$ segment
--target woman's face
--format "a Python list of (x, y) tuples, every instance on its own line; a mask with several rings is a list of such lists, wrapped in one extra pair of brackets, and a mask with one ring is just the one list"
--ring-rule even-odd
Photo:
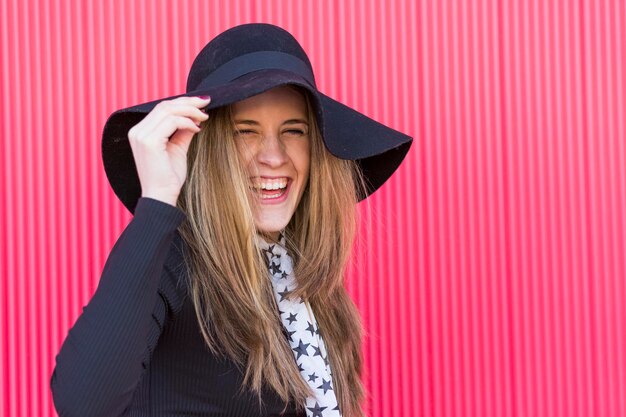
[(255, 199), (254, 219), (257, 229), (277, 240), (279, 230), (284, 229), (291, 219), (299, 203), (308, 180), (310, 161), (310, 141), (305, 98), (293, 88), (282, 86), (233, 104), (233, 118), (235, 126), (235, 140), (250, 181), (252, 194)]

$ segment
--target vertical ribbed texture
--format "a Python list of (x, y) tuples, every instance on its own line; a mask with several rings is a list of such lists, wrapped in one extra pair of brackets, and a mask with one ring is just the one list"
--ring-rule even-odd
[(372, 416), (626, 416), (626, 13), (623, 1), (374, 1), (130, 1), (80, 2), (76, 0), (0, 1), (0, 55), (2, 102), (0, 237), (0, 414), (4, 416), (53, 416), (48, 382), (60, 344), (93, 292), (109, 250), (130, 217), (109, 188), (100, 160), (100, 133), (107, 116), (118, 108), (183, 91), (189, 66), (205, 42), (231, 25), (255, 20), (279, 24), (292, 32), (310, 54), (321, 90), (384, 123), (415, 136), (414, 147), (396, 176), (362, 206), (371, 218), (371, 230), (357, 246), (348, 284), (370, 334), (364, 346), (366, 369), (364, 381), (372, 396), (366, 404)]

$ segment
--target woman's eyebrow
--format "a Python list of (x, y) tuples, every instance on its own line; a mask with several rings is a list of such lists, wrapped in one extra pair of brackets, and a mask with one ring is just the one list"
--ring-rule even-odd
[[(308, 121), (301, 119), (289, 119), (282, 123), (283, 125), (286, 124), (303, 124), (308, 125)], [(234, 123), (237, 124), (255, 125), (259, 125), (259, 122), (258, 122), (254, 120), (245, 119), (243, 120), (235, 120)]]
[(308, 123), (306, 120), (300, 119), (290, 119), (282, 123), (285, 124), (303, 124), (308, 125)]

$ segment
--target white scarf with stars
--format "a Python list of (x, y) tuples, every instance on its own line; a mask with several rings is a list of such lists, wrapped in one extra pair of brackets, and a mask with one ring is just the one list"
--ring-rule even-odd
[(286, 249), (284, 236), (280, 233), (279, 244), (268, 244), (264, 239), (259, 239), (260, 246), (267, 262), (281, 320), (288, 336), (288, 340), (302, 376), (315, 393), (315, 397), (308, 397), (305, 405), (307, 417), (341, 417), (332, 379), (332, 372), (326, 349), (319, 331), (318, 325), (309, 303), (301, 300), (289, 300), (286, 295), (288, 291), (292, 291), (297, 285), (293, 272), (293, 262)]

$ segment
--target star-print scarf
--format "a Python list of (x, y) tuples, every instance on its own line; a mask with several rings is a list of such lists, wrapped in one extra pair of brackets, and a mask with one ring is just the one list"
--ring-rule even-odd
[(297, 284), (293, 272), (293, 263), (285, 247), (285, 239), (281, 232), (278, 244), (268, 244), (264, 239), (259, 239), (260, 246), (267, 262), (276, 300), (279, 308), (279, 313), (301, 374), (315, 393), (315, 397), (308, 397), (305, 405), (307, 417), (341, 417), (332, 379), (332, 372), (326, 349), (319, 331), (318, 325), (309, 303), (304, 301), (300, 298), (293, 300), (288, 299), (286, 295), (288, 291), (294, 290)]

